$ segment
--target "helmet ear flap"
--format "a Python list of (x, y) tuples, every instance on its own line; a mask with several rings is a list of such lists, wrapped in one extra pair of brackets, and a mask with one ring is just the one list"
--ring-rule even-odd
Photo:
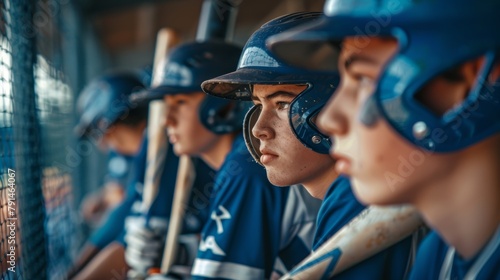
[(332, 145), (331, 139), (326, 135), (319, 131), (314, 121), (316, 116), (326, 103), (330, 97), (333, 91), (332, 84), (328, 84), (323, 82), (315, 82), (314, 85), (311, 85), (297, 96), (290, 104), (289, 117), (289, 121), (292, 131), (298, 140), (306, 147), (318, 153), (327, 155)]
[(253, 136), (252, 129), (257, 121), (261, 112), (260, 108), (254, 105), (247, 113), (244, 120), (243, 125), (243, 134), (246, 146), (249, 151), (256, 162), (262, 165), (260, 161), (260, 156), (262, 155), (260, 152), (260, 140)]
[(201, 104), (199, 110), (199, 115), (201, 123), (209, 130), (216, 134), (225, 134), (235, 132), (241, 130), (243, 119), (248, 108), (248, 102), (224, 99), (207, 95)]

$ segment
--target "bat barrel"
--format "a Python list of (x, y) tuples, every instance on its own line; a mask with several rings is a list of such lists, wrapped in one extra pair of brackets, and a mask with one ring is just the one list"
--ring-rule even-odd
[(329, 239), (324, 244), (298, 265), (289, 273), (279, 279), (326, 279), (343, 271), (393, 245), (409, 236), (419, 228), (422, 224), (422, 220), (415, 208), (409, 206), (393, 207), (377, 207), (373, 206), (366, 209)]

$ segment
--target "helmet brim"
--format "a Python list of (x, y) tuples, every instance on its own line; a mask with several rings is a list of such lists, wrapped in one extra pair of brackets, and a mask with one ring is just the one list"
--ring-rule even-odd
[(274, 84), (301, 83), (301, 81), (297, 80), (297, 75), (276, 71), (272, 68), (266, 70), (249, 67), (241, 68), (233, 72), (205, 81), (201, 85), (202, 90), (207, 94), (222, 98), (240, 100), (251, 101), (251, 94), (250, 85), (259, 84)]
[(182, 94), (200, 92), (202, 92), (201, 88), (187, 87), (165, 86), (160, 86), (151, 88), (135, 93), (130, 96), (130, 102), (132, 102), (139, 105), (147, 103), (151, 101), (161, 99), (165, 96), (169, 95)]
[(95, 139), (99, 139), (111, 126), (113, 124), (105, 120), (103, 120), (97, 123), (92, 123), (81, 120), (80, 121), (73, 129), (73, 132), (76, 137), (80, 139), (82, 139), (86, 137), (90, 137)]
[(356, 18), (350, 18), (339, 15), (334, 17), (324, 17), (318, 21), (300, 26), (285, 32), (272, 36), (266, 41), (269, 48), (278, 58), (291, 65), (313, 70), (330, 71), (338, 71), (338, 67), (337, 63), (340, 51), (341, 42), (345, 37), (356, 36), (391, 36), (390, 31), (382, 26), (377, 30), (377, 34), (372, 34), (368, 35), (360, 31), (365, 29), (365, 25), (374, 19), (360, 17)]

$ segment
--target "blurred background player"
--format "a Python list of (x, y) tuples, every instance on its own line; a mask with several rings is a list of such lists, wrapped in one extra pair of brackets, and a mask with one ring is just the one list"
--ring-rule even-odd
[[(147, 244), (147, 248), (154, 252), (162, 249), (167, 229), (177, 172), (178, 158), (174, 153), (168, 153), (165, 162), (158, 193), (150, 208), (145, 214), (141, 206), (147, 147), (147, 139), (142, 140), (146, 118), (141, 126), (141, 138), (129, 140), (140, 140), (134, 157), (133, 180), (128, 184), (124, 200), (110, 213), (105, 221), (93, 234), (75, 263), (74, 268), (69, 274), (69, 278), (78, 279), (108, 279), (114, 277), (121, 277), (125, 279), (129, 267), (125, 260), (125, 246), (133, 247), (138, 245), (142, 250), (142, 244)], [(206, 217), (207, 206), (199, 202), (203, 195), (209, 196), (212, 183), (212, 170), (200, 160), (193, 163), (197, 174), (194, 184), (194, 194), (191, 199), (187, 208), (191, 210), (186, 214), (184, 232), (199, 232), (203, 221)], [(122, 93), (115, 98), (106, 97), (110, 92), (101, 89), (110, 89), (112, 84), (104, 84), (101, 79), (99, 84), (95, 85), (100, 90), (94, 91), (93, 100), (100, 100), (99, 107), (108, 98), (113, 105), (104, 107), (104, 113), (113, 112), (113, 106), (123, 109), (127, 104), (132, 108), (147, 108), (147, 104), (133, 103), (129, 98), (131, 93), (144, 90), (143, 86), (139, 87), (130, 82), (129, 87), (113, 88)], [(113, 123), (105, 132), (101, 143), (106, 144), (120, 152), (132, 152), (132, 145), (128, 142), (130, 129), (122, 127), (118, 134), (114, 136)], [(133, 249), (129, 251), (128, 260), (134, 269), (143, 272), (153, 266), (158, 266), (162, 255), (152, 255)], [(126, 243), (125, 239), (125, 226), (129, 233), (134, 232), (135, 241)], [(91, 138), (98, 136), (99, 130), (91, 129), (86, 131)], [(123, 110), (126, 119), (132, 116), (134, 109)], [(129, 82), (132, 76), (127, 74), (118, 77)], [(106, 120), (102, 124), (112, 123)]]
[[(79, 122), (75, 128), (75, 132), (78, 136), (87, 138), (97, 145), (102, 150), (109, 153), (109, 159), (108, 166), (111, 172), (107, 176), (112, 178), (121, 177), (126, 177), (123, 186), (118, 186), (115, 179), (108, 179), (102, 190), (88, 196), (83, 200), (81, 208), (83, 217), (93, 226), (97, 226), (105, 212), (122, 201), (125, 194), (124, 187), (134, 179), (133, 168), (129, 167), (131, 159), (139, 152), (147, 120), (148, 106), (137, 106), (129, 102), (129, 96), (134, 92), (143, 90), (150, 79), (143, 80), (140, 73), (134, 72), (114, 72), (97, 77), (86, 86), (80, 95), (77, 104), (77, 110), (80, 115)], [(106, 246), (118, 236), (123, 229), (123, 222), (127, 207), (122, 206), (115, 209), (91, 236), (89, 240), (85, 245), (75, 263), (77, 270), (86, 263), (100, 250)], [(117, 216), (122, 216), (121, 221)]]
[[(352, 192), (348, 178), (340, 176), (334, 169), (335, 161), (328, 154), (331, 145), (330, 139), (318, 130), (315, 123), (316, 116), (326, 103), (339, 81), (338, 72), (310, 71), (289, 66), (281, 62), (266, 47), (266, 41), (269, 37), (291, 29), (300, 25), (315, 22), (321, 18), (322, 13), (310, 13), (302, 12), (279, 17), (265, 24), (251, 36), (244, 48), (237, 71), (204, 82), (202, 86), (205, 92), (220, 97), (242, 100), (253, 100), (255, 105), (246, 116), (244, 130), (248, 148), (258, 162), (265, 166), (268, 178), (274, 184), (279, 186), (297, 184), (301, 184), (315, 197), (323, 201), (318, 217), (313, 249), (316, 249), (362, 211), (366, 208), (359, 203)], [(411, 237), (397, 245), (337, 275), (334, 279), (364, 279), (368, 274), (370, 279), (403, 279), (409, 270), (408, 265), (410, 254)]]
[(93, 141), (102, 151), (108, 153), (108, 174), (106, 174), (104, 187), (95, 194), (87, 196), (82, 203), (82, 214), (86, 222), (95, 227), (100, 221), (104, 213), (123, 199), (125, 186), (133, 177), (133, 172), (130, 172), (134, 154), (138, 153), (147, 119), (148, 110), (147, 106), (138, 106), (130, 103), (128, 99), (132, 92), (141, 90), (149, 83), (150, 75), (147, 70), (133, 72), (117, 72), (104, 75), (93, 80), (84, 89), (77, 100), (77, 111), (80, 116), (79, 122), (74, 129), (77, 136)]
[(124, 188), (134, 179), (133, 165), (134, 157), (139, 151), (147, 119), (148, 111), (147, 106), (134, 104), (129, 101), (129, 96), (134, 92), (140, 91), (149, 85), (151, 80), (151, 71), (148, 67), (137, 71), (117, 72), (104, 75), (91, 81), (79, 96), (77, 103), (77, 111), (80, 117), (79, 123), (75, 127), (75, 133), (79, 137), (93, 141), (102, 151), (108, 153), (107, 173), (104, 179), (104, 188), (96, 193), (87, 196), (81, 206), (83, 218), (92, 228), (99, 224), (104, 213), (122, 200), (125, 194)]
[(288, 188), (276, 188), (266, 178), (265, 170), (254, 161), (246, 148), (241, 132), (242, 122), (248, 106), (245, 102), (231, 101), (208, 96), (202, 92), (200, 86), (203, 81), (218, 75), (232, 71), (236, 68), (241, 49), (233, 45), (220, 42), (196, 42), (182, 45), (173, 50), (165, 66), (163, 83), (157, 87), (150, 89), (148, 95), (143, 98), (154, 99), (163, 98), (166, 104), (166, 127), (174, 152), (179, 155), (198, 156), (216, 170), (214, 192), (210, 200), (209, 218), (203, 227), (200, 244), (192, 272), (192, 279), (259, 279), (270, 278), (274, 265), (291, 267), (308, 254), (311, 246), (317, 208), (314, 208), (314, 203), (319, 204), (303, 190), (298, 187)]
[[(285, 34), (275, 42), (274, 48), (290, 61), (315, 68), (319, 65), (305, 61), (315, 56), (332, 55), (319, 60), (332, 62), (331, 67), (341, 69), (342, 84), (319, 118), (320, 127), (335, 138), (337, 144), (331, 152), (338, 161), (336, 170), (352, 177), (354, 190), (359, 198), (366, 203), (382, 205), (408, 203), (415, 205), (434, 232), (427, 237), (419, 251), (410, 279), (500, 279), (500, 179), (497, 172), (500, 167), (499, 87), (500, 67), (499, 61), (500, 39), (497, 28), (500, 24), (497, 12), (500, 8), (500, 2), (460, 0), (453, 3), (453, 9), (447, 9), (448, 1), (428, 1), (393, 2), (387, 1), (365, 1), (362, 5), (348, 1), (327, 1), (325, 8), (326, 17), (320, 24), (307, 27), (295, 34)], [(355, 32), (356, 28), (375, 23), (373, 15), (389, 15), (390, 20), (378, 25), (378, 32), (367, 37)], [(300, 53), (293, 56), (283, 50), (294, 45), (302, 50), (323, 49), (323, 53)], [(342, 45), (340, 56), (334, 46), (341, 41)]]

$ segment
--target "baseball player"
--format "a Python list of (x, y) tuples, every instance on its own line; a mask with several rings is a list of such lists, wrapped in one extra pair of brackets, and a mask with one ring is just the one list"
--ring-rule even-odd
[[(337, 171), (351, 176), (356, 194), (364, 202), (374, 204), (391, 204), (410, 203), (415, 205), (433, 231), (422, 244), (410, 279), (500, 279), (500, 192), (498, 172), (500, 165), (499, 89), (500, 67), (498, 57), (500, 46), (500, 37), (498, 33), (500, 1), (459, 0), (451, 2), (442, 0), (388, 1), (327, 1), (325, 8), (326, 17), (320, 23), (293, 34), (287, 34), (275, 39), (274, 49), (284, 57), (290, 57), (283, 52), (287, 43), (303, 46), (303, 50), (324, 45), (335, 52), (324, 52), (341, 72), (342, 83), (318, 120), (320, 127), (337, 141), (331, 153), (337, 160)], [(316, 66), (300, 60), (311, 55), (302, 53), (290, 59), (305, 66)], [(340, 56), (335, 45), (342, 41)]]
[(270, 277), (275, 265), (291, 268), (310, 252), (317, 208), (312, 206), (319, 203), (298, 186), (290, 188), (276, 188), (266, 178), (265, 170), (254, 161), (246, 148), (241, 131), (241, 127), (248, 105), (244, 102), (232, 101), (208, 96), (202, 92), (200, 86), (203, 81), (235, 69), (241, 52), (240, 48), (230, 44), (219, 42), (195, 42), (181, 45), (171, 52), (164, 67), (162, 84), (150, 90), (147, 99), (163, 98), (166, 104), (166, 125), (169, 138), (177, 154), (198, 156), (216, 170), (215, 183), (209, 206), (209, 218), (205, 224), (201, 233), (201, 240), (192, 271), (192, 279), (262, 279)]
[(136, 72), (120, 72), (110, 73), (96, 78), (87, 85), (79, 96), (77, 103), (77, 110), (80, 117), (79, 121), (75, 128), (75, 134), (85, 140), (94, 142), (102, 151), (109, 153), (108, 170), (105, 180), (104, 188), (94, 195), (87, 195), (82, 204), (82, 213), (85, 220), (92, 226), (97, 226), (105, 212), (122, 200), (124, 195), (124, 186), (133, 179), (133, 172), (130, 172), (134, 154), (138, 153), (146, 123), (148, 110), (146, 106), (134, 106), (128, 102), (128, 97), (133, 92), (145, 88), (140, 73), (145, 71)]
[[(88, 243), (84, 248), (68, 278), (79, 279), (109, 279), (120, 276), (126, 277), (126, 272), (130, 267), (139, 272), (144, 272), (151, 267), (158, 266), (161, 258), (158, 254), (144, 254), (145, 250), (154, 252), (161, 250), (167, 229), (177, 172), (179, 158), (173, 153), (168, 153), (164, 165), (157, 197), (145, 214), (141, 207), (143, 182), (145, 174), (145, 167), (148, 142), (145, 138), (139, 144), (138, 151), (134, 158), (134, 179), (128, 184), (124, 200), (110, 213), (106, 220), (91, 236)], [(105, 77), (98, 80), (97, 91), (92, 99), (99, 102), (99, 106), (103, 106), (101, 112), (94, 107), (88, 107), (96, 116), (92, 123), (93, 127), (86, 130), (90, 137), (98, 135), (97, 129), (106, 133), (114, 128), (114, 121), (102, 121), (104, 115), (120, 108), (123, 114), (128, 114), (127, 119), (132, 116), (135, 110), (126, 108), (143, 107), (147, 104), (132, 103), (129, 99), (131, 93), (145, 89), (129, 81), (136, 81), (129, 75), (116, 75), (111, 79)], [(200, 198), (193, 195), (189, 202), (183, 233), (198, 232), (206, 219), (207, 212), (199, 202)], [(195, 160), (194, 164), (197, 175), (193, 186), (195, 195), (213, 184), (213, 170), (201, 161)], [(116, 137), (116, 143), (125, 143), (121, 146), (131, 146), (126, 140)], [(109, 126), (99, 127), (94, 124), (109, 123)], [(100, 105), (103, 100), (108, 100), (107, 106)], [(121, 94), (119, 99), (111, 94)], [(125, 255), (125, 247), (130, 248)]]
[[(139, 73), (129, 72), (114, 72), (97, 77), (82, 90), (77, 102), (77, 110), (80, 116), (79, 122), (75, 127), (75, 134), (93, 142), (104, 150), (128, 157), (132, 157), (139, 152), (147, 117), (147, 106), (134, 106), (127, 100), (133, 92), (146, 88)], [(94, 256), (116, 238), (121, 232), (123, 228), (124, 211), (126, 203), (122, 202), (119, 206), (111, 211), (108, 217), (92, 234), (75, 262), (75, 267), (70, 274), (74, 273), (82, 267)], [(87, 216), (95, 216), (95, 205), (103, 205), (108, 199), (101, 194), (97, 199), (88, 198), (84, 200), (82, 208)], [(122, 226), (116, 216), (122, 216)], [(134, 178), (134, 174), (129, 174), (130, 181)]]
[[(300, 25), (315, 22), (321, 18), (322, 13), (312, 12), (302, 12), (279, 17), (265, 24), (251, 36), (245, 46), (236, 71), (204, 82), (201, 87), (209, 94), (230, 99), (253, 100), (254, 106), (247, 115), (245, 120), (244, 131), (248, 148), (255, 157), (255, 160), (265, 166), (268, 178), (274, 185), (302, 184), (314, 197), (324, 200), (319, 213), (313, 248), (314, 250), (361, 212), (365, 207), (358, 202), (351, 190), (349, 180), (344, 177), (339, 177), (334, 169), (335, 161), (327, 155), (332, 144), (327, 136), (318, 131), (315, 122), (316, 116), (328, 99), (339, 82), (338, 74), (333, 72), (310, 71), (291, 67), (281, 62), (266, 47), (266, 41), (269, 37)], [(334, 279), (364, 279), (368, 274), (370, 279), (402, 279), (407, 271), (407, 265), (410, 255), (411, 239), (408, 239), (338, 275)]]

